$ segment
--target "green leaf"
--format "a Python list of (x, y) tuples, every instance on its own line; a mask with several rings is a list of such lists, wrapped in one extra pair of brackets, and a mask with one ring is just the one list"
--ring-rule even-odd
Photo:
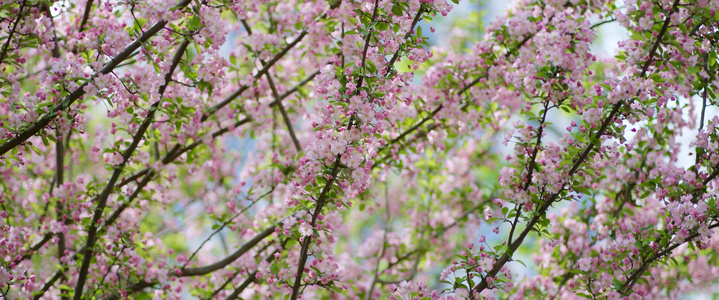
[(403, 10), (401, 6), (399, 5), (394, 5), (391, 10), (393, 14), (393, 15), (398, 16), (402, 16), (403, 14)]
[(33, 145), (28, 146), (39, 156), (41, 156), (40, 150), (35, 146)]
[(201, 19), (197, 16), (193, 16), (190, 20), (189, 26), (188, 27), (193, 30), (194, 30), (200, 27), (201, 25)]
[(146, 300), (152, 299), (152, 297), (149, 293), (145, 292), (141, 292), (143, 293), (138, 294), (135, 299)]
[(517, 262), (521, 264), (526, 268), (527, 267), (525, 263), (523, 261), (519, 260), (514, 260)]
[(376, 26), (377, 29), (381, 31), (385, 31), (389, 29), (389, 24), (384, 22), (379, 22)]
[(700, 68), (696, 66), (692, 66), (687, 69), (690, 75), (691, 74), (697, 74), (700, 70)]

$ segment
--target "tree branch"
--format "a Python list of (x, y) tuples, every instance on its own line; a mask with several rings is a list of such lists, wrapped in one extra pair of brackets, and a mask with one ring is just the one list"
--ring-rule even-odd
[(0, 54), (0, 63), (4, 62), (5, 57), (6, 57), (9, 45), (11, 43), (13, 36), (16, 31), (17, 27), (21, 20), (23, 16), (22, 12), (26, 4), (26, 0), (23, 0), (20, 4), (18, 13), (12, 28), (10, 30), (9, 34), (5, 43), (3, 46), (2, 52)]
[[(222, 260), (207, 266), (192, 268), (185, 268), (179, 269), (178, 277), (184, 277), (199, 276), (211, 273), (227, 266), (236, 260), (254, 247), (265, 238), (273, 233), (278, 223), (276, 223), (261, 232), (246, 243), (231, 255)], [(142, 281), (132, 284), (125, 289), (129, 294), (140, 291), (145, 288), (158, 284), (160, 283), (156, 280), (147, 283), (144, 279)], [(108, 300), (114, 300), (119, 298), (119, 295), (114, 294), (106, 298)]]
[[(634, 271), (623, 284), (621, 289), (619, 290), (622, 295), (626, 295), (638, 281), (647, 269), (657, 260), (668, 254), (668, 253), (687, 242), (688, 242), (700, 236), (700, 233), (694, 233), (686, 238), (684, 241), (676, 243), (655, 254), (646, 260), (642, 262), (639, 268)], [(719, 227), (719, 222), (709, 226), (709, 230), (718, 227)]]
[[(296, 45), (307, 35), (307, 31), (303, 30), (295, 39), (279, 52), (269, 61), (265, 64), (263, 68), (258, 71), (253, 77), (256, 80), (265, 75), (274, 64), (278, 61)], [(223, 100), (218, 103), (209, 109), (203, 116), (200, 121), (204, 122), (212, 114), (223, 107), (227, 105), (236, 98), (240, 96), (243, 92), (250, 87), (245, 84), (236, 91), (228, 96)]]
[(267, 73), (266, 76), (270, 87), (280, 112), (287, 127), (289, 134), (298, 153), (302, 152), (302, 147), (296, 135), (294, 130), (290, 119), (287, 112), (284, 107), (281, 100), (273, 81), (269, 73)]
[[(276, 103), (282, 115), (282, 116), (292, 140), (298, 153), (303, 151), (300, 143), (296, 136), (291, 122), (278, 93), (271, 75), (270, 75), (269, 71), (265, 73), (269, 86), (271, 89), (274, 99), (276, 100), (272, 103)], [(244, 19), (241, 22), (249, 35), (252, 35), (252, 30), (248, 23)], [(261, 58), (260, 61), (263, 67), (267, 64)]]
[(248, 241), (232, 254), (229, 256), (217, 262), (207, 266), (192, 268), (184, 268), (180, 269), (181, 275), (182, 277), (204, 275), (223, 268), (236, 260), (256, 245), (274, 232), (279, 223), (270, 226)]
[(83, 16), (80, 22), (79, 28), (78, 31), (81, 32), (84, 30), (84, 26), (85, 26), (89, 18), (91, 7), (92, 9), (93, 0), (87, 0), (86, 4), (85, 5)]
[[(216, 289), (215, 290), (206, 300), (214, 299), (216, 296), (218, 294), (229, 284), (241, 273), (241, 269), (238, 269), (235, 273), (226, 280), (221, 286)], [(274, 241), (270, 241), (272, 242), (267, 243), (263, 248), (258, 251), (259, 254), (274, 244)]]
[[(239, 296), (244, 290), (247, 287), (256, 279), (256, 275), (257, 271), (255, 271), (246, 278), (231, 294), (226, 297), (226, 300), (231, 300), (238, 299)], [(265, 257), (264, 261), (271, 263), (275, 258), (275, 254), (280, 252), (283, 249), (287, 242), (287, 240), (284, 240), (279, 247)]]
[(87, 278), (93, 253), (93, 248), (96, 241), (99, 224), (103, 212), (107, 204), (107, 200), (111, 193), (125, 166), (139, 144), (153, 120), (158, 107), (175, 70), (179, 64), (191, 40), (185, 39), (180, 45), (172, 61), (170, 69), (164, 78), (165, 82), (160, 87), (158, 91), (159, 95), (159, 99), (150, 107), (149, 112), (135, 134), (133, 140), (130, 145), (124, 152), (122, 156), (122, 162), (114, 168), (113, 172), (107, 184), (97, 200), (97, 203), (88, 234), (84, 252), (82, 265), (79, 271), (77, 282), (75, 289), (74, 300), (81, 300), (84, 285)]
[(236, 214), (233, 217), (222, 223), (220, 227), (219, 227), (203, 241), (191, 255), (188, 259), (183, 268), (189, 263), (209, 240), (222, 230), (228, 225), (235, 219), (241, 215), (250, 208), (261, 199), (273, 192), (273, 190), (271, 190), (264, 194), (257, 199), (251, 204), (246, 207), (241, 211)]

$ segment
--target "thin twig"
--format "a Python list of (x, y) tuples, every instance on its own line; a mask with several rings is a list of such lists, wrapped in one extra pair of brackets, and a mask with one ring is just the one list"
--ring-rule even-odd
[(16, 29), (21, 20), (23, 16), (22, 12), (26, 4), (26, 0), (23, 0), (20, 5), (18, 13), (14, 23), (9, 33), (6, 41), (0, 54), (0, 63), (2, 63), (6, 57), (9, 45), (11, 43), (13, 36), (16, 31)]
[(262, 195), (257, 199), (252, 202), (252, 203), (236, 214), (231, 218), (225, 221), (211, 234), (203, 241), (191, 255), (185, 263), (182, 268), (185, 268), (189, 262), (193, 259), (206, 243), (213, 237), (231, 223), (238, 217), (251, 208), (254, 204), (259, 202), (263, 198), (273, 192), (275, 190), (271, 190), (266, 193)]
[(390, 210), (388, 196), (388, 181), (385, 181), (385, 206), (386, 216), (383, 237), (382, 247), (377, 258), (377, 262), (373, 274), (373, 278), (370, 284), (369, 290), (365, 296), (365, 299), (367, 300), (371, 299), (375, 285), (378, 281), (379, 277), (379, 269), (380, 263), (385, 254), (387, 247), (387, 234), (389, 229), (390, 217)]
[(83, 16), (81, 21), (79, 27), (78, 31), (81, 32), (84, 30), (84, 26), (85, 26), (88, 20), (90, 15), (90, 11), (92, 7), (93, 1), (94, 0), (87, 0), (84, 10)]

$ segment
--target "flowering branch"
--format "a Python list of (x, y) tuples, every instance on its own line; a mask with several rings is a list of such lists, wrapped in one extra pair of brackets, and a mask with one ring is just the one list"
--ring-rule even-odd
[[(508, 250), (503, 253), (496, 262), (493, 267), (482, 280), (479, 284), (472, 288), (473, 292), (481, 292), (488, 287), (487, 278), (495, 276), (500, 270), (511, 258), (511, 254), (515, 252), (529, 233), (540, 220), (548, 209), (559, 197), (560, 192), (553, 194), (547, 198), (541, 206), (539, 206), (534, 215), (527, 223), (526, 227), (520, 234), (514, 242), (508, 244)], [(648, 58), (643, 67), (639, 77), (644, 77), (646, 73), (654, 55), (662, 40), (662, 38), (666, 32), (670, 22), (671, 13), (675, 12), (680, 0), (675, 0), (669, 15), (666, 18), (662, 29), (656, 38), (656, 40), (649, 52)], [(600, 127), (593, 136), (598, 139), (604, 134), (607, 128), (619, 111), (624, 102), (620, 100), (613, 108), (609, 115), (605, 118)], [(589, 143), (575, 160), (567, 173), (570, 176), (574, 175), (578, 168), (587, 158), (594, 147), (594, 143)]]
[(2, 52), (0, 52), (0, 63), (4, 62), (6, 56), (8, 51), (8, 48), (16, 31), (18, 25), (23, 17), (23, 8), (24, 10), (26, 4), (26, 0), (23, 0), (20, 4), (16, 19), (15, 19), (5, 42), (2, 48)]
[[(701, 236), (699, 233), (694, 233), (682, 241), (674, 244), (667, 247), (661, 251), (655, 252), (655, 254), (643, 261), (642, 261), (640, 266), (632, 272), (630, 276), (624, 282), (622, 286), (619, 290), (622, 295), (627, 295), (632, 289), (632, 288), (638, 281), (647, 269), (655, 262), (659, 259), (665, 256), (678, 247), (697, 238)], [(715, 223), (707, 227), (711, 229), (719, 227), (719, 223)]]
[(115, 186), (116, 181), (118, 180), (127, 162), (139, 144), (153, 120), (155, 112), (162, 101), (162, 97), (169, 83), (175, 69), (179, 64), (182, 59), (189, 44), (189, 40), (184, 40), (179, 46), (177, 51), (172, 61), (170, 69), (165, 76), (165, 83), (159, 89), (159, 99), (149, 109), (148, 115), (138, 129), (130, 145), (124, 152), (122, 156), (122, 162), (114, 168), (113, 172), (107, 184), (98, 198), (95, 211), (90, 225), (81, 268), (77, 278), (77, 283), (75, 289), (74, 300), (81, 300), (82, 294), (85, 282), (93, 255), (93, 249), (95, 245), (99, 223), (107, 203), (108, 198)]
[[(446, 0), (263, 2), (161, 0), (150, 3), (86, 1), (79, 6), (15, 1), (4, 6), (0, 14), (0, 61), (0, 258), (0, 298), (141, 298), (150, 295), (170, 300), (189, 294), (206, 299), (249, 297), (325, 298), (340, 295), (347, 298), (431, 299), (496, 297), (553, 298), (649, 298), (700, 291), (718, 278), (711, 265), (719, 256), (710, 247), (717, 228), (716, 186), (719, 178), (719, 118), (712, 115), (719, 86), (716, 7), (711, 1), (559, 1), (519, 0), (506, 14), (487, 24), (479, 11), (459, 20), (449, 15), (450, 32), (433, 24), (457, 6)], [(614, 47), (595, 47), (614, 27), (602, 27), (611, 22), (631, 33)], [(530, 275), (512, 265), (518, 253), (531, 253)], [(525, 242), (532, 231), (538, 234), (532, 243)]]
[[(30, 126), (2, 144), (0, 144), (0, 157), (12, 149), (22, 144), (22, 143), (42, 130), (53, 120), (60, 114), (57, 113), (68, 108), (77, 100), (85, 94), (85, 87), (89, 84), (85, 82), (68, 95), (61, 103), (53, 107), (52, 110), (37, 120)], [(122, 52), (111, 58), (109, 62), (101, 69), (93, 74), (92, 78), (112, 72), (118, 65), (128, 58), (143, 44), (165, 27), (168, 22), (163, 20), (158, 22), (143, 33), (140, 37), (125, 48)], [(174, 8), (181, 8), (189, 4), (192, 0), (181, 0)]]

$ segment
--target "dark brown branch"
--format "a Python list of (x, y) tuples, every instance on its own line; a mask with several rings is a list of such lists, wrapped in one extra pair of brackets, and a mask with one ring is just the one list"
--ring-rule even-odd
[[(208, 274), (223, 268), (230, 264), (257, 245), (260, 242), (274, 232), (277, 224), (274, 224), (264, 230), (247, 242), (235, 252), (231, 255), (222, 260), (210, 265), (196, 268), (184, 268), (179, 270), (179, 274), (176, 276), (183, 277), (199, 276)], [(153, 286), (160, 283), (156, 280), (149, 282), (145, 282), (143, 279), (142, 281), (132, 284), (124, 290), (131, 294), (140, 291), (145, 288)], [(114, 300), (119, 298), (119, 294), (114, 294), (106, 298), (108, 300)]]
[[(255, 281), (257, 270), (247, 277), (231, 294), (226, 297), (226, 300), (231, 300), (238, 299), (238, 297), (251, 283)], [(280, 252), (282, 248), (283, 249), (287, 242), (287, 240), (284, 240), (279, 247), (265, 257), (264, 261), (271, 263), (275, 258), (275, 254)]]
[(287, 112), (283, 105), (279, 95), (272, 79), (268, 72), (266, 75), (267, 80), (272, 92), (275, 99), (275, 103), (277, 103), (278, 108), (287, 127), (289, 134), (298, 153), (302, 152), (302, 147), (296, 135), (292, 125), (291, 121)]
[(591, 25), (589, 29), (593, 29), (595, 28), (603, 25), (609, 23), (616, 21), (616, 19), (612, 18), (610, 19), (609, 19), (596, 23), (592, 25)]
[(213, 299), (223, 290), (240, 274), (241, 270), (242, 269), (239, 269), (233, 273), (227, 280), (216, 289), (215, 290), (209, 297), (205, 298), (204, 299), (208, 300)]
[[(701, 111), (698, 131), (700, 132), (703, 130), (706, 111), (708, 94), (708, 80), (704, 80), (705, 85), (703, 89), (702, 102), (702, 107)], [(701, 158), (703, 154), (703, 148), (696, 147), (695, 165), (699, 165)], [(708, 74), (709, 73), (708, 66), (708, 60), (709, 58), (707, 53), (704, 57), (704, 67)]]
[(78, 31), (81, 32), (84, 30), (84, 26), (85, 26), (89, 18), (91, 9), (92, 9), (93, 0), (87, 0), (87, 1), (85, 5), (83, 16), (81, 21), (79, 27)]
[[(314, 212), (312, 214), (311, 226), (314, 228), (316, 224), (316, 221), (325, 203), (327, 195), (334, 181), (339, 170), (340, 155), (337, 155), (331, 172), (331, 176), (323, 188), (318, 199)], [(311, 236), (306, 236), (302, 242), (299, 261), (298, 263), (297, 274), (293, 287), (293, 291), (290, 298), (292, 300), (296, 300), (298, 296), (302, 275), (304, 271), (304, 266), (306, 263), (311, 242)], [(350, 118), (350, 127), (352, 122)]]
[(719, 165), (715, 165), (713, 166), (714, 170), (704, 181), (704, 186), (710, 182), (712, 180), (718, 176), (719, 176)]
[(44, 294), (44, 293), (48, 291), (63, 274), (62, 270), (57, 270), (59, 271), (55, 272), (53, 276), (43, 284), (43, 286), (33, 297), (33, 299), (37, 300), (41, 298)]
[(210, 241), (211, 238), (221, 231), (228, 225), (250, 208), (256, 203), (258, 203), (261, 199), (270, 194), (275, 190), (273, 189), (259, 197), (249, 205), (229, 219), (225, 221), (204, 240), (191, 255), (188, 259), (183, 268), (193, 259), (206, 243)]
[[(241, 273), (242, 269), (239, 269), (231, 276), (221, 285), (217, 288), (215, 290), (209, 297), (205, 298), (207, 300), (214, 299), (216, 295), (220, 293), (229, 284)], [(275, 243), (272, 241), (263, 246), (257, 253), (261, 253)]]
[(133, 201), (156, 174), (155, 170), (150, 170), (143, 178), (138, 184), (131, 195), (129, 196), (127, 200), (120, 205), (110, 216), (104, 221), (105, 226), (109, 226), (115, 222), (124, 211)]
[[(57, 188), (60, 188), (64, 181), (64, 158), (65, 152), (61, 133), (56, 128), (56, 180), (55, 180)], [(58, 232), (57, 254), (58, 262), (63, 257), (66, 249), (66, 241), (64, 232)], [(61, 224), (65, 223), (64, 217), (65, 211), (64, 206), (61, 199), (57, 199), (56, 210), (56, 220)], [(66, 279), (63, 275), (62, 282), (66, 281)], [(68, 298), (63, 296), (63, 300)]]
[(16, 263), (18, 263), (24, 260), (29, 258), (37, 251), (41, 248), (49, 241), (50, 241), (54, 234), (50, 233), (46, 233), (43, 237), (42, 239), (32, 246), (28, 250), (21, 258), (20, 260), (16, 261)]
[[(303, 30), (295, 39), (279, 52), (269, 61), (265, 64), (263, 68), (258, 71), (254, 76), (255, 80), (266, 74), (273, 65), (278, 61), (296, 45), (307, 35), (307, 31)], [(241, 87), (236, 91), (228, 96), (223, 100), (218, 103), (209, 109), (200, 120), (204, 122), (212, 114), (216, 111), (227, 105), (249, 88), (250, 87), (246, 85)]]
[[(288, 131), (298, 153), (303, 151), (300, 143), (295, 133), (290, 119), (279, 95), (271, 75), (270, 75), (269, 71), (265, 74), (270, 88), (275, 99), (274, 103), (276, 103), (282, 115), (284, 121), (287, 127)], [(244, 19), (241, 22), (249, 35), (252, 35), (252, 30), (248, 23)], [(264, 61), (260, 59), (260, 61), (263, 67), (267, 64)]]
[[(536, 158), (539, 152), (541, 145), (541, 140), (543, 132), (544, 126), (549, 108), (549, 99), (544, 104), (544, 108), (541, 121), (538, 126), (538, 130), (536, 139), (533, 151), (531, 155), (530, 160), (527, 166), (528, 170), (528, 174), (526, 180), (523, 190), (527, 191), (530, 186), (532, 182), (533, 173), (535, 168)], [(520, 218), (524, 204), (516, 205), (516, 212), (514, 220), (511, 224), (511, 227), (507, 242), (508, 245), (512, 243), (512, 239)]]
[[(655, 254), (646, 260), (642, 262), (639, 268), (634, 271), (628, 278), (622, 286), (623, 287), (619, 290), (622, 295), (626, 295), (638, 281), (647, 269), (657, 260), (663, 257), (673, 250), (687, 242), (689, 242), (701, 235), (698, 233), (694, 233), (686, 238), (684, 241), (676, 243)], [(718, 227), (719, 227), (719, 222), (709, 226), (709, 230)]]
[(275, 224), (270, 226), (248, 241), (232, 254), (217, 262), (207, 266), (192, 268), (184, 268), (180, 270), (183, 277), (204, 275), (223, 268), (236, 260), (263, 240), (274, 232), (278, 224)]
[[(426, 11), (422, 8), (420, 8), (414, 18), (412, 22), (412, 24), (410, 28), (415, 28), (421, 17), (421, 15)], [(400, 49), (398, 49), (393, 55), (387, 65), (390, 67), (392, 67), (399, 57)], [(412, 30), (411, 30), (406, 33), (405, 32), (404, 39), (406, 40), (411, 36)]]
[(16, 18), (12, 28), (11, 28), (8, 36), (6, 41), (0, 54), (0, 63), (2, 63), (7, 55), (8, 48), (10, 43), (11, 43), (13, 36), (16, 31), (17, 27), (21, 20), (23, 16), (22, 12), (26, 4), (26, 0), (23, 0), (19, 7), (19, 10)]
[[(367, 53), (369, 46), (369, 44), (372, 34), (370, 30), (365, 37), (364, 48), (362, 52), (362, 58), (360, 68), (361, 66), (361, 73), (358, 79), (357, 86), (357, 91), (361, 87), (365, 76), (366, 63)], [(371, 19), (372, 23), (375, 21), (378, 13), (378, 0), (375, 0), (373, 12)]]
[[(287, 91), (280, 96), (280, 99), (283, 99), (287, 97), (295, 92), (301, 87), (305, 85), (314, 79), (320, 72), (321, 71), (317, 70), (309, 75), (308, 77), (299, 82), (291, 89)], [(275, 104), (274, 103), (274, 102), (270, 104), (271, 105)]]
[(54, 45), (52, 51), (51, 49), (52, 57), (56, 58), (60, 58), (61, 54), (59, 50), (58, 40), (56, 32), (54, 23), (54, 19), (50, 10), (50, 7), (46, 4), (42, 4), (41, 7), (47, 18), (50, 19), (52, 27), (53, 27), (53, 43)]

